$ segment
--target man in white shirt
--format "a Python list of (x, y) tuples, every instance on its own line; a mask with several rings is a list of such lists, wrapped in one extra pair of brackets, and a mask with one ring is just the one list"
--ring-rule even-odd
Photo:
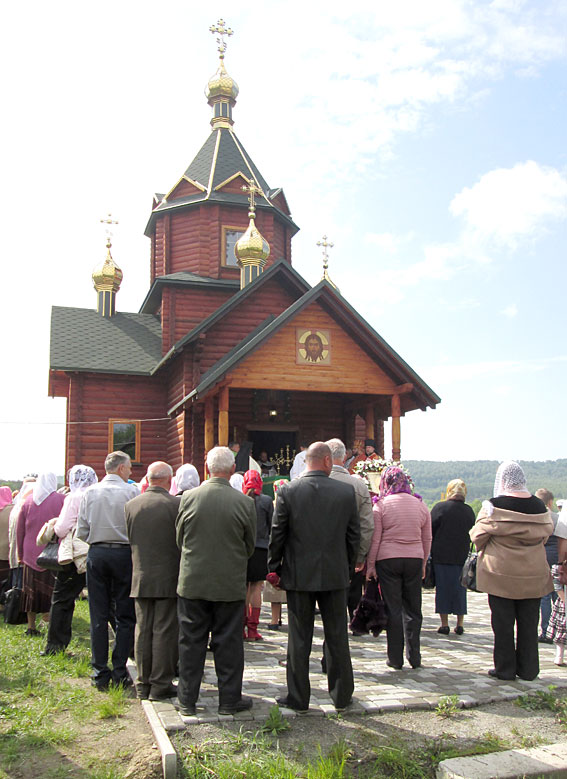
[(298, 477), (302, 474), (306, 467), (305, 459), (306, 451), (309, 445), (309, 444), (305, 442), (301, 442), (300, 447), (300, 452), (296, 454), (289, 475), (291, 480)]
[[(122, 451), (115, 451), (106, 456), (105, 465), (106, 476), (100, 482), (86, 489), (80, 505), (77, 526), (77, 537), (90, 545), (87, 560), (87, 585), (90, 617), (93, 684), (101, 691), (107, 690), (110, 684), (128, 686), (132, 684), (126, 668), (126, 663), (134, 641), (135, 616), (134, 601), (130, 597), (132, 570), (131, 550), (126, 528), (124, 508), (127, 501), (139, 495), (138, 485), (127, 483), (132, 470), (130, 457)], [(108, 665), (108, 624), (113, 608), (116, 625), (116, 638), (112, 656), (112, 672)]]

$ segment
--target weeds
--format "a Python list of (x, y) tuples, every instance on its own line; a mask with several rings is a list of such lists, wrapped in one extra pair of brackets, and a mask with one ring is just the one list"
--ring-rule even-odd
[(460, 705), (459, 697), (455, 694), (450, 696), (444, 696), (440, 698), (435, 710), (436, 715), (443, 718), (448, 718), (453, 716), (458, 712)]
[(290, 729), (290, 724), (283, 716), (280, 709), (277, 705), (273, 705), (270, 709), (268, 718), (260, 730), (265, 733), (270, 733), (273, 735), (277, 735)]
[(555, 685), (549, 685), (547, 690), (540, 690), (530, 694), (525, 694), (521, 696), (515, 701), (516, 705), (528, 710), (548, 710), (554, 713), (556, 721), (561, 725), (562, 729), (567, 730), (567, 698), (555, 694)]

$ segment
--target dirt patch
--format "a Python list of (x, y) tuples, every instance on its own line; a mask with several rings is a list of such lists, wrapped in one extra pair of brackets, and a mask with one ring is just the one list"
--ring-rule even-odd
[[(138, 779), (157, 779), (162, 776), (160, 751), (154, 743), (152, 733), (140, 703), (134, 698), (127, 700), (125, 714), (114, 719), (95, 719), (71, 725), (70, 716), (64, 712), (57, 716), (53, 723), (63, 732), (70, 726), (74, 738), (65, 743), (47, 745), (43, 743), (40, 749), (30, 748), (24, 759), (10, 766), (5, 774), (0, 768), (0, 775), (16, 779), (42, 779), (70, 777), (74, 779), (89, 779), (93, 777), (134, 777)], [(77, 680), (81, 685), (84, 680)]]
[[(320, 755), (327, 756), (340, 742), (344, 742), (350, 755), (348, 763), (352, 776), (357, 776), (359, 766), (362, 775), (365, 766), (369, 766), (383, 747), (396, 747), (417, 755), (435, 755), (446, 749), (474, 750), (495, 742), (495, 749), (526, 747), (567, 740), (567, 735), (551, 710), (529, 711), (511, 702), (503, 702), (470, 709), (461, 709), (445, 718), (438, 717), (434, 711), (414, 711), (369, 715), (356, 715), (331, 718), (300, 716), (290, 721), (290, 729), (273, 738), (273, 744), (288, 758), (300, 763), (315, 762)], [(251, 736), (258, 731), (260, 723), (231, 723), (226, 725), (208, 724), (190, 728), (175, 739), (177, 749), (181, 753), (206, 744), (220, 744), (242, 732)], [(374, 775), (399, 776), (396, 772)]]

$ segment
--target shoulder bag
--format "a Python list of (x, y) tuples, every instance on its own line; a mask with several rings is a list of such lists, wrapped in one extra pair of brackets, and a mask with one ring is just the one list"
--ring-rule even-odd
[(476, 592), (480, 592), (477, 588), (477, 569), (478, 553), (471, 549), (463, 566), (460, 579), (460, 584), (469, 590)]

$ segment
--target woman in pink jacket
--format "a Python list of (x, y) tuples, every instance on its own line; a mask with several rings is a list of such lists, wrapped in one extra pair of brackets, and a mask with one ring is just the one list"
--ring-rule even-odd
[(393, 466), (383, 471), (379, 491), (379, 498), (373, 509), (375, 529), (367, 561), (367, 579), (378, 577), (388, 612), (387, 641), (388, 666), (400, 671), (403, 665), (404, 645), (405, 639), (406, 657), (412, 668), (419, 668), (421, 664), (420, 635), (422, 620), (421, 602), (422, 582), (431, 545), (431, 519), (429, 511), (419, 496), (413, 494), (412, 483), (401, 468)]
[(18, 558), (23, 567), (23, 596), (22, 610), (26, 612), (28, 625), (25, 635), (32, 636), (41, 635), (36, 628), (36, 617), (38, 613), (47, 615), (50, 610), (54, 581), (53, 572), (42, 570), (37, 564), (37, 559), (45, 545), (37, 546), (36, 538), (43, 525), (51, 519), (59, 515), (64, 501), (64, 496), (57, 492), (57, 479), (54, 473), (44, 473), (39, 475), (33, 487), (32, 493), (25, 501), (20, 512), (16, 531)]

